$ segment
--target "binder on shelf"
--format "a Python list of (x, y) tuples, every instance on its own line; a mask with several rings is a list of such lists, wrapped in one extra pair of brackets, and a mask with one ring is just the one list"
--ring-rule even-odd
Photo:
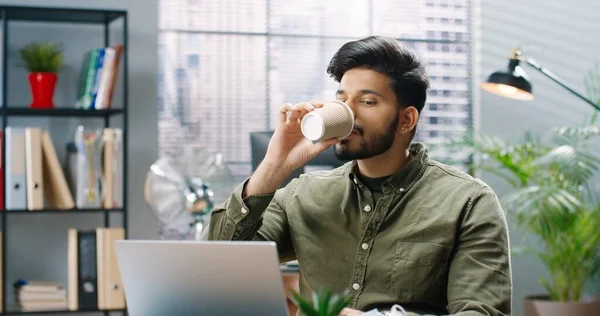
[(42, 131), (42, 138), (43, 170), (43, 175), (44, 191), (48, 207), (55, 209), (71, 209), (75, 207), (75, 205), (62, 167), (59, 161), (52, 139), (47, 131)]
[(126, 305), (124, 291), (116, 258), (115, 241), (125, 239), (125, 229), (120, 227), (98, 228), (94, 230), (78, 230), (73, 228), (68, 230), (68, 310), (93, 309), (124, 309)]
[(27, 127), (25, 130), (25, 137), (26, 169), (26, 184), (27, 189), (26, 193), (27, 201), (27, 209), (31, 211), (42, 210), (44, 206), (43, 196), (44, 189), (42, 175), (42, 155), (41, 128)]
[(122, 156), (122, 131), (118, 128), (105, 128), (103, 131), (103, 183), (102, 189), (103, 193), (103, 207), (107, 209), (120, 208), (122, 207), (122, 183), (123, 179)]
[(123, 131), (119, 128), (113, 129), (114, 137), (114, 144), (113, 157), (115, 169), (115, 174), (113, 184), (113, 194), (115, 198), (114, 204), (116, 208), (123, 208), (123, 186), (125, 185), (124, 180), (124, 167), (123, 156), (124, 152), (123, 147)]
[(68, 229), (68, 294), (67, 303), (68, 309), (73, 311), (81, 309), (97, 309), (97, 282), (96, 249), (96, 234), (95, 230), (85, 231), (80, 231), (76, 229)]
[(78, 231), (75, 229), (68, 229), (67, 248), (67, 276), (68, 280), (67, 285), (67, 305), (69, 310), (74, 311), (79, 309), (78, 286), (79, 275), (78, 246), (79, 239), (78, 236)]
[(5, 170), (6, 174), (5, 195), (5, 205), (7, 210), (24, 210), (27, 208), (26, 191), (26, 171), (25, 138), (25, 129), (16, 127), (6, 127), (5, 132), (6, 149), (5, 158), (6, 163)]
[(115, 166), (113, 157), (114, 155), (114, 135), (113, 130), (109, 128), (105, 128), (103, 131), (103, 200), (103, 207), (107, 209), (115, 207), (114, 198), (114, 191)]
[(124, 291), (117, 263), (115, 248), (115, 241), (125, 239), (125, 233), (123, 228), (99, 228), (96, 230), (97, 242), (97, 263), (98, 271), (97, 275), (98, 285), (98, 309), (125, 309), (125, 302)]
[(78, 234), (78, 288), (78, 305), (79, 309), (97, 309), (98, 305), (98, 298), (97, 267), (97, 250), (96, 231), (93, 230), (89, 231), (79, 231)]

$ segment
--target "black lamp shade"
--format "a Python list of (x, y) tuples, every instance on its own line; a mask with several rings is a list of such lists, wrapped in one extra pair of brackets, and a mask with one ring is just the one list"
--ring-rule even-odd
[(481, 84), (481, 88), (484, 90), (504, 97), (521, 100), (533, 100), (532, 87), (525, 72), (519, 65), (519, 60), (515, 59), (511, 59), (506, 70), (497, 71), (493, 73), (488, 77), (487, 81)]

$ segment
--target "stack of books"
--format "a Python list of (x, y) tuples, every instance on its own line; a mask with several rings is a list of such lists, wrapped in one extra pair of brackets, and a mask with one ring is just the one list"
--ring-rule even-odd
[(121, 43), (109, 47), (99, 48), (88, 51), (84, 57), (83, 63), (80, 70), (77, 97), (75, 107), (79, 109), (106, 109), (111, 108), (115, 85), (118, 76), (119, 66), (124, 47)]
[(67, 306), (67, 294), (65, 288), (56, 282), (50, 281), (34, 281), (20, 280), (15, 283), (15, 295), (17, 302), (17, 304), (22, 311), (27, 312), (53, 310), (66, 310)]

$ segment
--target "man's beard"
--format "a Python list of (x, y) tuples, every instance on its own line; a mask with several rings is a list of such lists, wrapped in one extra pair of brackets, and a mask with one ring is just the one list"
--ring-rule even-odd
[[(368, 159), (381, 154), (390, 149), (395, 139), (395, 135), (399, 122), (399, 117), (397, 114), (395, 118), (384, 132), (373, 136), (368, 139), (360, 139), (359, 149), (351, 150), (349, 147), (349, 140), (347, 139), (341, 141), (340, 143), (335, 145), (334, 151), (337, 158), (344, 161)], [(361, 128), (358, 128), (358, 134), (362, 137), (363, 133)]]

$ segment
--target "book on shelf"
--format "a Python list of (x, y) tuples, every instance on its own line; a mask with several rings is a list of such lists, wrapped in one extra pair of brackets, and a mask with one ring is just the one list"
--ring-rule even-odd
[(69, 145), (65, 167), (60, 163), (55, 147), (49, 132), (36, 127), (7, 127), (2, 141), (6, 141), (6, 160), (1, 172), (6, 172), (6, 185), (4, 185), (4, 177), (0, 178), (0, 185), (6, 189), (2, 191), (4, 203), (3, 208), (9, 211), (16, 210), (41, 211), (45, 209), (66, 210), (77, 208), (103, 208), (107, 209), (122, 208), (122, 192), (123, 169), (122, 131), (118, 128), (90, 129), (79, 125), (75, 134), (71, 149)]
[(61, 284), (55, 281), (35, 280), (27, 280), (19, 279), (14, 285), (16, 303), (20, 310), (26, 312), (56, 310), (67, 310), (67, 291)]
[(74, 203), (62, 166), (60, 162), (50, 135), (47, 131), (43, 131), (41, 139), (42, 143), (43, 167), (42, 166), (43, 171), (42, 175), (44, 186), (44, 193), (49, 206), (56, 209), (70, 209), (74, 207)]
[(85, 54), (79, 76), (78, 90), (75, 104), (75, 108), (82, 109), (107, 109), (111, 107), (115, 86), (118, 76), (120, 62), (124, 47), (121, 43), (108, 47), (91, 49)]
[(116, 259), (116, 253), (114, 247), (115, 241), (125, 239), (125, 233), (123, 228), (98, 228), (94, 230), (78, 230), (73, 228), (68, 230), (68, 310), (91, 309), (125, 309), (125, 301), (122, 283)]

